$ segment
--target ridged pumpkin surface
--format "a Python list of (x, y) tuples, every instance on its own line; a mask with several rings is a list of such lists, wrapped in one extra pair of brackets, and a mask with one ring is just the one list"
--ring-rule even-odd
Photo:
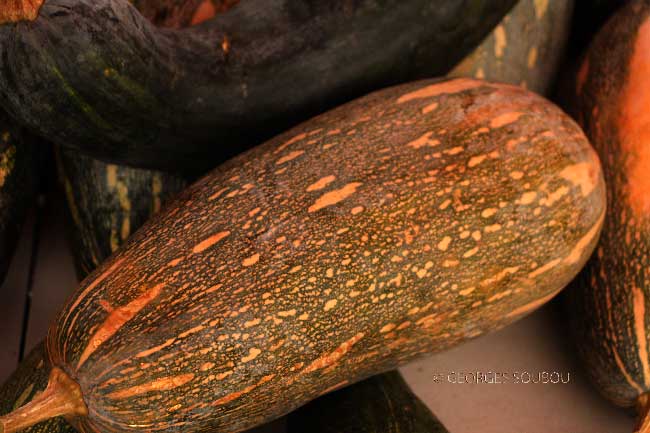
[(279, 417), (322, 394), (501, 327), (542, 305), (574, 277), (587, 259), (598, 237), (605, 207), (604, 187), (597, 157), (576, 124), (549, 102), (517, 87), (460, 79), (416, 82), (374, 93), (316, 118), (224, 164), (184, 192), (86, 280), (67, 304), (48, 334), (48, 352), (52, 363), (79, 384), (88, 415), (74, 420), (83, 431), (205, 431), (236, 432)]

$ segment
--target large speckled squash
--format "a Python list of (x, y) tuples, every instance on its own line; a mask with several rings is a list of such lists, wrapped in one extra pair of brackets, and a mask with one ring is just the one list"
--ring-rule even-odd
[(650, 117), (650, 87), (648, 79), (650, 70), (650, 1), (634, 1), (618, 13), (601, 31), (593, 43), (579, 71), (574, 88), (575, 96), (572, 109), (601, 157), (607, 186), (608, 210), (601, 239), (597, 251), (584, 272), (580, 284), (575, 284), (567, 295), (568, 316), (572, 323), (576, 344), (592, 381), (609, 400), (621, 406), (639, 406), (644, 432), (650, 431), (650, 419), (647, 414), (650, 407), (650, 358), (649, 354), (650, 332), (650, 269), (647, 264), (650, 253)]
[(450, 72), (451, 77), (474, 77), (488, 80), (520, 85), (541, 94), (547, 94), (553, 84), (558, 68), (562, 62), (568, 37), (574, 3), (574, 0), (519, 0), (512, 10), (505, 16), (501, 22), (479, 46)]
[(131, 237), (127, 244), (82, 282), (49, 331), (47, 348), (52, 370), (47, 390), (29, 404), (0, 419), (4, 433), (9, 433), (50, 416), (65, 415), (82, 431), (132, 432), (136, 431), (237, 432), (282, 416), (327, 392), (389, 370), (425, 354), (443, 350), (514, 321), (543, 304), (567, 284), (585, 263), (598, 237), (606, 205), (599, 161), (578, 126), (553, 104), (518, 87), (465, 79), (417, 82), (376, 92), (315, 118), (227, 162), (189, 188)]
[[(159, 29), (125, 0), (14, 0), (0, 10), (0, 47), (0, 103), (28, 127), (58, 144), (79, 149), (89, 155), (115, 163), (176, 171), (208, 168), (312, 116), (375, 89), (413, 79), (442, 75), (474, 48), (513, 5), (516, 0), (354, 0), (245, 0), (197, 26), (185, 29)], [(169, 0), (171, 7), (180, 2)]]

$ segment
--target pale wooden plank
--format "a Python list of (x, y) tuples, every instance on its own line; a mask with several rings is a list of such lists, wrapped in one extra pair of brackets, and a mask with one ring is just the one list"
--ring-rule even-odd
[(26, 354), (46, 336), (48, 328), (66, 301), (78, 284), (73, 265), (73, 261), (69, 246), (65, 236), (63, 202), (55, 195), (51, 194), (42, 216), (42, 226), (33, 279), (31, 305), (25, 343)]
[[(549, 305), (531, 316), (501, 331), (475, 340), (450, 351), (415, 362), (402, 369), (404, 376), (413, 389), (436, 414), (451, 432), (458, 433), (546, 433), (550, 432), (565, 433), (589, 432), (594, 433), (629, 433), (635, 421), (627, 412), (617, 409), (600, 397), (597, 392), (589, 383), (575, 357), (575, 350), (567, 339), (566, 328), (556, 310), (558, 305)], [(570, 373), (569, 384), (526, 384), (510, 382), (501, 384), (453, 384), (444, 379), (436, 383), (433, 376), (462, 372), (490, 372), (511, 373), (526, 372), (534, 373), (542, 371)]]
[(0, 352), (0, 383), (4, 381), (14, 370), (18, 362), (28, 281), (33, 239), (34, 215), (32, 210), (23, 228), (20, 239), (14, 256), (10, 265), (8, 273), (4, 282), (0, 288), (2, 299), (0, 303), (0, 341), (3, 348)]

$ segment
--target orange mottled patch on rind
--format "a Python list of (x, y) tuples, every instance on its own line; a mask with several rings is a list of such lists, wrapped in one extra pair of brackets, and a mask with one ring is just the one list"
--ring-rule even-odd
[(324, 188), (332, 182), (335, 181), (336, 177), (332, 175), (328, 176), (327, 176), (320, 179), (314, 183), (307, 187), (306, 191), (311, 192), (320, 190)]
[(317, 370), (329, 367), (337, 362), (351, 350), (353, 346), (357, 343), (364, 337), (364, 333), (359, 333), (354, 336), (340, 345), (339, 347), (332, 352), (320, 357), (311, 363), (304, 371), (304, 373), (310, 373)]
[(33, 21), (37, 19), (40, 10), (45, 0), (5, 0), (0, 8), (0, 24), (14, 23), (21, 21)]
[(151, 392), (167, 391), (181, 386), (191, 381), (196, 376), (192, 373), (182, 374), (183, 375), (165, 377), (154, 380), (150, 382), (139, 385), (121, 390), (115, 391), (106, 395), (106, 397), (113, 400), (129, 398)]
[(456, 93), (476, 88), (488, 84), (478, 80), (460, 78), (441, 83), (437, 83), (403, 95), (397, 99), (397, 103), (399, 104), (408, 102), (414, 100), (434, 97), (439, 95)]
[(214, 17), (217, 13), (217, 11), (211, 0), (204, 0), (198, 7), (195, 12), (191, 20), (190, 25), (195, 25), (201, 23), (210, 19)]
[(490, 128), (499, 128), (507, 125), (512, 123), (516, 121), (521, 117), (523, 113), (517, 112), (510, 112), (499, 115), (490, 121)]
[(621, 97), (620, 114), (618, 121), (621, 149), (626, 153), (627, 177), (627, 198), (630, 208), (639, 216), (650, 217), (650, 177), (647, 172), (650, 165), (650, 111), (648, 107), (650, 103), (650, 49), (650, 19), (646, 19), (639, 29), (632, 56), (629, 65), (629, 71), (627, 82)]
[(355, 182), (347, 185), (340, 189), (331, 191), (325, 194), (318, 199), (316, 201), (308, 210), (310, 213), (315, 212), (324, 208), (338, 203), (344, 200), (356, 192), (358, 187), (363, 184), (359, 182)]
[(77, 366), (78, 369), (92, 354), (97, 348), (116, 333), (123, 326), (143, 309), (147, 305), (161, 293), (164, 284), (158, 284), (124, 306), (115, 308), (110, 312), (105, 320), (99, 327), (90, 339), (88, 344), (79, 359)]
[(208, 238), (196, 245), (193, 249), (193, 253), (200, 253), (206, 250), (217, 243), (221, 240), (230, 235), (230, 231), (222, 231)]
[(257, 383), (249, 386), (241, 390), (227, 395), (213, 402), (212, 405), (217, 406), (223, 405), (228, 403), (252, 391), (259, 386), (271, 380), (276, 374), (271, 374), (266, 376), (265, 376)]

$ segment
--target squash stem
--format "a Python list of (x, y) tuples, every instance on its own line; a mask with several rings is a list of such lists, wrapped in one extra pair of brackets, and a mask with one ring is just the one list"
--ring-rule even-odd
[(45, 0), (4, 0), (1, 8), (0, 9), (0, 25), (22, 21), (32, 21), (37, 18), (41, 7)]
[(642, 394), (637, 401), (637, 408), (638, 414), (637, 423), (635, 428), (634, 433), (650, 433), (650, 395), (646, 394)]
[(0, 433), (12, 433), (17, 432), (45, 420), (59, 416), (86, 416), (88, 411), (82, 397), (81, 387), (60, 369), (55, 367), (51, 372), (47, 388), (30, 402), (5, 416), (0, 417)]

